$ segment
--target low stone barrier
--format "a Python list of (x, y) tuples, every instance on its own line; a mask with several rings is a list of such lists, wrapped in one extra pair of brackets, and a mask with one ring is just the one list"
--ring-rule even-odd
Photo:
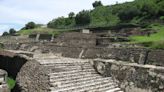
[(104, 76), (112, 76), (115, 81), (118, 82), (119, 86), (127, 92), (164, 92), (164, 67), (162, 67), (151, 65), (141, 65), (134, 63), (126, 63), (121, 61), (113, 60), (104, 60), (96, 59), (98, 60), (94, 60), (93, 64), (98, 73), (99, 73)]
[(153, 50), (149, 52), (147, 59), (148, 62), (146, 63), (155, 65), (160, 66), (164, 66), (164, 50)]

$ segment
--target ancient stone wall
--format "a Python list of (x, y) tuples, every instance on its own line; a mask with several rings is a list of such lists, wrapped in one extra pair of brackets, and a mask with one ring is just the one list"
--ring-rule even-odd
[(119, 84), (121, 88), (125, 90), (125, 92), (163, 92), (164, 90), (164, 67), (160, 67), (151, 65), (142, 65), (131, 63), (126, 63), (121, 61), (113, 60), (95, 60), (93, 64), (98, 73), (102, 74), (104, 76), (112, 76), (115, 81)]
[(91, 49), (87, 49), (84, 54), (84, 58), (89, 58), (93, 59), (96, 58), (111, 59), (123, 60), (129, 62), (144, 63), (145, 61), (146, 60), (140, 61), (139, 62), (140, 56), (143, 52), (143, 59), (144, 57), (144, 56), (147, 52), (147, 50), (145, 49), (129, 48), (128, 49), (126, 48), (89, 48)]
[(75, 32), (71, 32), (69, 33), (64, 33), (56, 38), (54, 39), (54, 43), (55, 41), (57, 45), (64, 46), (68, 46), (71, 47), (69, 46), (76, 47), (92, 47), (96, 46), (96, 38), (95, 40), (96, 36), (97, 35), (89, 34)]
[(51, 41), (53, 36), (52, 34), (40, 34), (40, 35), (38, 40), (44, 40)]
[(148, 62), (146, 63), (150, 64), (162, 66), (164, 66), (164, 50), (153, 50), (149, 52), (148, 55), (147, 60)]
[(60, 54), (65, 57), (79, 58), (79, 57), (81, 53), (81, 58), (88, 59), (100, 58), (105, 59), (113, 59), (122, 60), (128, 62), (142, 64), (150, 64), (155, 65), (164, 66), (164, 57), (163, 59), (164, 54), (164, 50), (153, 50), (141, 48), (112, 48), (95, 47), (91, 47), (83, 48), (85, 47), (67, 46), (63, 46), (57, 45), (54, 43), (29, 43), (27, 44), (22, 44), (20, 49), (23, 50), (30, 51), (34, 51), (39, 50), (41, 52), (51, 52), (55, 54)]
[(20, 45), (19, 43), (4, 43), (3, 45), (5, 49), (12, 50), (18, 50)]
[(18, 56), (11, 57), (7, 56), (0, 55), (0, 69), (3, 69), (7, 71), (9, 76), (15, 79), (17, 75), (17, 74), (21, 68), (26, 62), (27, 60)]
[(41, 65), (36, 61), (34, 60), (30, 60), (32, 61), (28, 61), (22, 68), (18, 74), (17, 77), (16, 82), (17, 80), (17, 85), (19, 88), (20, 90), (21, 88), (21, 92), (48, 92), (49, 84), (48, 77), (49, 69), (48, 69), (45, 67)]
[(38, 34), (31, 34), (30, 33), (29, 38), (34, 39), (36, 39), (37, 35)]

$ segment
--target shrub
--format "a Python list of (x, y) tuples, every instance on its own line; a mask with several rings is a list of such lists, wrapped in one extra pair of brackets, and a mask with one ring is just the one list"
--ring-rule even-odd
[(7, 79), (7, 83), (10, 89), (13, 89), (15, 85), (16, 82), (13, 78), (9, 77)]
[(164, 40), (161, 41), (153, 42), (151, 48), (156, 49), (164, 49)]

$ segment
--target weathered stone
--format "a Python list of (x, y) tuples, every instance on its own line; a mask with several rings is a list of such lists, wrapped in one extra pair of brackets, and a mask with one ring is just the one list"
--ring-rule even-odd
[(101, 63), (107, 62), (108, 64), (104, 70), (106, 70), (103, 75), (106, 75), (111, 76), (119, 82), (121, 88), (125, 89), (126, 92), (136, 92), (137, 90), (141, 92), (163, 92), (164, 90), (164, 75), (163, 70), (164, 72), (164, 67), (160, 67), (151, 65), (152, 66), (145, 65), (133, 64), (122, 62), (117, 61), (115, 62), (107, 60), (95, 60), (95, 65), (97, 66), (97, 64), (100, 64), (96, 62), (103, 62)]
[(10, 92), (9, 88), (7, 84), (7, 76), (8, 76), (6, 71), (0, 69), (0, 92)]
[(46, 69), (46, 67), (42, 66), (37, 62), (32, 60), (33, 61), (28, 61), (22, 68), (18, 74), (17, 76), (17, 80), (16, 78), (18, 84), (22, 90), (22, 92), (48, 92), (49, 86), (50, 86), (48, 81), (48, 77), (49, 69)]
[(164, 66), (164, 50), (151, 50), (153, 51), (149, 52), (147, 59), (147, 64), (151, 64), (159, 66)]

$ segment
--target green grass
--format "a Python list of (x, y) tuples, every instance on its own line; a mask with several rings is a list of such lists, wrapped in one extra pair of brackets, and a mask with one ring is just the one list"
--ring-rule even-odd
[(7, 83), (10, 89), (13, 89), (15, 85), (16, 82), (13, 78), (9, 77), (7, 79)]
[(64, 29), (58, 29), (44, 28), (35, 28), (35, 29), (21, 30), (17, 32), (17, 34), (24, 35), (36, 34), (40, 33), (53, 34), (54, 34), (54, 36), (58, 35), (64, 32), (68, 31), (70, 30)]
[(145, 46), (152, 48), (159, 49), (164, 49), (164, 26), (162, 25), (151, 25), (148, 27), (156, 30), (157, 30), (157, 33), (152, 34), (149, 36), (134, 36), (130, 37), (131, 41), (135, 43), (139, 43), (144, 45)]

